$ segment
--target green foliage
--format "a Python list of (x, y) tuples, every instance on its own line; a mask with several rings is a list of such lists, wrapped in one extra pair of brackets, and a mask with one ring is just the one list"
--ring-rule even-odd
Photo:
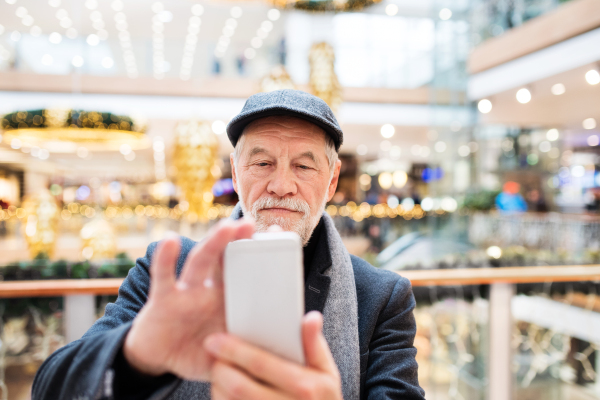
[(126, 277), (130, 269), (135, 266), (135, 262), (129, 258), (125, 253), (121, 253), (111, 260), (106, 260), (100, 263), (95, 263), (87, 261), (73, 263), (63, 260), (51, 261), (46, 254), (40, 254), (32, 260), (10, 263), (0, 268), (0, 280), (8, 281), (15, 280), (58, 279), (76, 279)]
[(463, 208), (470, 210), (487, 211), (492, 210), (495, 206), (495, 198), (500, 194), (499, 190), (490, 191), (486, 190), (481, 190), (479, 191), (474, 191), (468, 192), (465, 196), (463, 203)]

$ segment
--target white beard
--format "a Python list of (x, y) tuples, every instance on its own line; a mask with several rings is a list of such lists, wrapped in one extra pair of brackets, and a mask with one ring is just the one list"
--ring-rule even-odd
[[(262, 197), (253, 203), (249, 211), (243, 199), (239, 194), (241, 207), (245, 216), (252, 217), (255, 222), (255, 227), (257, 232), (266, 232), (272, 226), (277, 225), (285, 231), (289, 231), (297, 233), (300, 237), (304, 246), (308, 243), (313, 231), (318, 223), (324, 210), (326, 203), (325, 199), (319, 209), (312, 213), (310, 207), (306, 201), (294, 198), (286, 198), (282, 199), (273, 197)], [(283, 217), (271, 217), (260, 214), (259, 211), (268, 208), (284, 208), (302, 213), (302, 218), (299, 220), (290, 220)]]

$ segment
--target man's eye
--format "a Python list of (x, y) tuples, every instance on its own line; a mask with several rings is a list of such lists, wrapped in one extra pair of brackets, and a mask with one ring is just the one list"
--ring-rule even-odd
[(302, 169), (306, 170), (310, 169), (310, 167), (303, 165), (299, 165), (298, 167)]
[(262, 167), (264, 166), (268, 166), (269, 164), (265, 162), (261, 162), (263, 163), (257, 163), (257, 165)]

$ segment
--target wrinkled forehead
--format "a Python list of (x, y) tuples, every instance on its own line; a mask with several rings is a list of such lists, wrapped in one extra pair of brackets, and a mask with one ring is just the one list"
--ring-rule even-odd
[(296, 142), (304, 144), (308, 144), (313, 143), (318, 146), (322, 146), (325, 150), (325, 139), (326, 135), (323, 129), (316, 125), (300, 118), (289, 116), (272, 116), (258, 119), (248, 124), (244, 130), (244, 136), (246, 136), (246, 140), (252, 139), (260, 141), (260, 139), (277, 139), (288, 142)]

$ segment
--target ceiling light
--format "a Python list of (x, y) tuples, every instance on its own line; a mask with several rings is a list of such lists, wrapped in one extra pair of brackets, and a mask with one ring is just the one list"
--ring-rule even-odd
[(68, 17), (68, 12), (64, 9), (58, 9), (55, 15), (57, 19), (61, 20)]
[(256, 37), (252, 39), (251, 42), (252, 47), (256, 48), (260, 48), (262, 45), (263, 44), (262, 39)]
[(104, 29), (105, 25), (105, 24), (103, 20), (94, 20), (92, 24), (93, 28), (97, 30)]
[(219, 135), (225, 132), (226, 128), (226, 124), (223, 121), (217, 120), (212, 123), (212, 129), (215, 134)]
[(365, 145), (363, 144), (361, 144), (357, 146), (356, 151), (358, 155), (366, 155), (368, 151), (368, 147)]
[(29, 15), (25, 15), (27, 16), (23, 17), (21, 21), (23, 25), (28, 26), (32, 26), (34, 22), (34, 18)]
[(462, 157), (467, 157), (471, 152), (471, 151), (468, 145), (463, 145), (458, 148), (458, 154)]
[(478, 102), (478, 109), (481, 113), (485, 114), (489, 113), (492, 109), (492, 104), (490, 100), (487, 99), (483, 99)]
[(101, 64), (104, 68), (108, 69), (112, 68), (114, 64), (114, 60), (110, 57), (106, 57), (102, 60)]
[(267, 14), (268, 19), (272, 20), (270, 21), (275, 21), (279, 19), (280, 17), (280, 11), (276, 9), (270, 9)]
[(66, 32), (66, 36), (70, 39), (74, 39), (77, 38), (78, 34), (77, 30), (73, 28), (68, 28)]
[(11, 5), (15, 4), (17, 0), (5, 0), (7, 4), (11, 4)]
[(61, 2), (61, 0), (49, 0), (49, 2), (48, 2), (51, 7), (55, 7), (55, 8), (60, 6)]
[(166, 23), (171, 22), (173, 18), (173, 13), (169, 11), (165, 10), (158, 15), (161, 22)]
[(98, 5), (98, 4), (97, 0), (86, 0), (84, 4), (87, 9), (92, 10), (96, 9)]
[(86, 41), (90, 46), (94, 46), (98, 45), (100, 41), (99, 37), (95, 34), (91, 34), (87, 37)]
[(273, 28), (273, 23), (270, 21), (263, 21), (261, 24), (261, 29), (262, 29), (267, 32), (270, 32)]
[(233, 18), (237, 18), (236, 19), (241, 17), (243, 12), (241, 8), (238, 6), (234, 6), (233, 8), (232, 6), (230, 13)]
[(45, 54), (42, 58), (41, 60), (42, 64), (48, 66), (52, 65), (53, 61), (53, 59), (51, 55), (47, 54)]
[(11, 40), (16, 42), (20, 40), (21, 36), (21, 33), (18, 31), (13, 31), (10, 36), (10, 38)]
[(78, 68), (83, 66), (84, 65), (84, 61), (83, 57), (76, 55), (78, 56), (74, 56), (71, 62), (73, 66)]
[(398, 6), (395, 4), (388, 4), (385, 9), (385, 13), (389, 16), (395, 16), (398, 12)]
[(268, 32), (267, 32), (261, 28), (260, 27), (257, 31), (257, 37), (264, 39), (268, 36)]
[(554, 95), (561, 95), (565, 93), (566, 89), (564, 85), (565, 84), (559, 83), (555, 84), (551, 87), (551, 93)]
[(553, 128), (548, 130), (546, 136), (547, 140), (552, 141), (556, 141), (559, 137), (559, 132), (558, 130)]
[(204, 10), (203, 6), (200, 4), (196, 4), (192, 6), (191, 10), (193, 15), (196, 16), (200, 16), (203, 14)]
[(62, 36), (61, 34), (57, 32), (54, 32), (49, 35), (49, 41), (54, 44), (59, 44), (62, 40)]
[(591, 85), (596, 85), (596, 84), (600, 83), (600, 73), (596, 70), (590, 70), (586, 73), (585, 77), (587, 82)]
[(153, 4), (151, 7), (152, 11), (157, 14), (163, 11), (164, 7), (164, 5), (160, 2), (156, 1), (158, 2), (153, 3)]
[(525, 88), (522, 88), (518, 90), (516, 94), (516, 98), (519, 103), (524, 104), (528, 103), (531, 99), (531, 94), (529, 90)]
[(390, 138), (394, 136), (395, 132), (395, 128), (390, 124), (385, 124), (381, 127), (380, 131), (381, 135), (385, 138)]
[(120, 0), (115, 0), (111, 3), (111, 7), (113, 10), (118, 12), (123, 10), (124, 6), (124, 3)]
[(29, 14), (28, 13), (27, 9), (24, 7), (18, 7), (15, 12), (16, 15), (20, 18), (22, 18)]
[(35, 37), (40, 36), (42, 32), (41, 28), (40, 27), (36, 25), (37, 26), (32, 26), (30, 30), (30, 34)]
[(593, 118), (588, 118), (584, 120), (583, 119), (582, 125), (584, 129), (588, 130), (595, 129), (597, 125), (596, 120)]
[(236, 20), (232, 18), (230, 18), (226, 20), (226, 26), (230, 27), (234, 29), (236, 28), (238, 24)]
[(452, 16), (452, 12), (451, 10), (447, 8), (444, 8), (440, 10), (439, 14), (439, 18), (442, 20), (449, 20)]
[(72, 21), (71, 19), (67, 17), (68, 18), (63, 18), (60, 22), (60, 26), (66, 29), (70, 28), (72, 25)]
[(97, 11), (93, 11), (90, 15), (90, 19), (93, 21), (103, 20), (102, 19), (102, 15), (99, 11), (95, 10)]
[(592, 135), (587, 138), (587, 142), (589, 146), (597, 146), (599, 143), (600, 145), (600, 138), (596, 135)]
[(443, 153), (446, 149), (447, 147), (446, 143), (442, 141), (439, 141), (435, 143), (434, 147), (435, 151), (439, 153)]

